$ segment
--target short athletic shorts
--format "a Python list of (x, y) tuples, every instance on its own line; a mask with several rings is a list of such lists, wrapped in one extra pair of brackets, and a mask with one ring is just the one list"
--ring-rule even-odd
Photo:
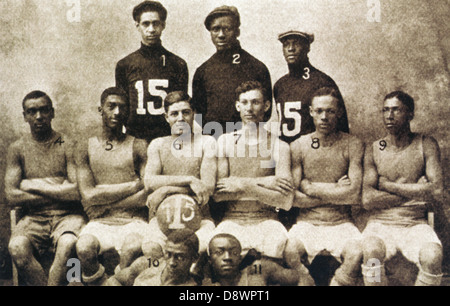
[(26, 215), (17, 224), (11, 236), (11, 239), (17, 237), (23, 236), (29, 239), (36, 251), (41, 255), (48, 251), (54, 253), (59, 239), (64, 234), (74, 234), (77, 238), (86, 222), (85, 216), (71, 213), (60, 213), (52, 215), (50, 214), (34, 215)]
[(321, 251), (327, 251), (340, 262), (342, 262), (341, 254), (346, 244), (351, 241), (361, 241), (361, 234), (357, 227), (352, 223), (348, 222), (336, 225), (316, 225), (306, 222), (297, 222), (291, 229), (288, 234), (290, 239), (294, 238), (300, 240), (304, 245), (304, 246), (308, 255), (309, 264)]
[(423, 245), (427, 243), (436, 243), (442, 246), (441, 242), (432, 228), (426, 224), (421, 224), (408, 227), (404, 227), (387, 225), (374, 221), (372, 221), (367, 225), (362, 234), (364, 238), (374, 236), (380, 238), (385, 243), (386, 249), (386, 259), (388, 260), (392, 258), (397, 252), (401, 252), (408, 260), (418, 265), (419, 263), (419, 252)]
[(212, 237), (220, 233), (227, 233), (233, 235), (240, 241), (243, 255), (253, 248), (259, 251), (263, 255), (270, 257), (282, 259), (288, 236), (286, 228), (278, 221), (274, 220), (256, 221), (245, 224), (241, 222), (238, 223), (231, 220), (223, 220), (214, 231)]

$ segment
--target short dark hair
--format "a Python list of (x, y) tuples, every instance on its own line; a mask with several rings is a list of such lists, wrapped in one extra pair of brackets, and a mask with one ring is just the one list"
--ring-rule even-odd
[(192, 253), (194, 255), (198, 255), (199, 247), (199, 241), (197, 235), (192, 230), (185, 228), (187, 229), (182, 229), (176, 230), (171, 233), (167, 236), (167, 240), (173, 243), (178, 244), (182, 244), (188, 247), (188, 248)]
[(32, 91), (25, 96), (22, 101), (22, 107), (24, 111), (25, 109), (25, 103), (27, 100), (34, 99), (44, 98), (50, 105), (53, 109), (53, 103), (49, 96), (44, 92), (39, 90), (35, 90), (33, 91)]
[(414, 100), (411, 96), (406, 93), (402, 91), (394, 91), (385, 96), (385, 97), (383, 101), (385, 101), (392, 98), (396, 98), (403, 103), (403, 104), (410, 112), (414, 113), (415, 107)]
[(152, 12), (154, 11), (158, 13), (160, 18), (163, 22), (165, 22), (167, 18), (167, 11), (165, 7), (160, 3), (155, 1), (145, 1), (141, 3), (134, 7), (132, 15), (134, 20), (137, 22), (140, 22), (141, 15), (145, 12)]
[(111, 87), (104, 90), (101, 96), (101, 105), (102, 107), (107, 98), (111, 95), (116, 95), (124, 99), (124, 100), (128, 105), (129, 103), (128, 96), (126, 92), (122, 89), (117, 87)]
[(260, 90), (263, 96), (264, 100), (265, 101), (269, 100), (267, 96), (267, 92), (266, 88), (264, 88), (260, 82), (256, 81), (246, 81), (239, 85), (235, 91), (236, 97), (236, 101), (240, 101), (239, 100), (240, 95), (246, 92), (253, 90)]
[(233, 240), (237, 242), (242, 252), (242, 246), (240, 242), (234, 235), (227, 233), (220, 233), (218, 234), (217, 234), (210, 239), (207, 250), (208, 254), (211, 255), (210, 253), (211, 249), (212, 242), (216, 239), (221, 238), (225, 238)]
[(186, 92), (182, 91), (176, 91), (169, 93), (164, 100), (164, 107), (166, 114), (168, 111), (169, 107), (173, 104), (180, 102), (188, 102), (193, 111), (195, 111), (193, 103), (191, 98)]
[(310, 100), (310, 106), (312, 106), (312, 102), (315, 97), (330, 96), (334, 98), (338, 101), (338, 107), (342, 109), (344, 108), (342, 97), (338, 90), (336, 88), (330, 87), (324, 87), (320, 88), (313, 93)]

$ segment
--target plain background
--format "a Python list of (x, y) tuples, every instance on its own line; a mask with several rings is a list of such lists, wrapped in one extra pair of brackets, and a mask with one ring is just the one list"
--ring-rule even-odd
[[(337, 83), (344, 97), (348, 113), (351, 131), (368, 143), (384, 135), (381, 113), (381, 104), (384, 96), (391, 91), (401, 89), (412, 95), (416, 102), (416, 115), (411, 127), (415, 131), (431, 134), (437, 139), (442, 151), (442, 162), (447, 183), (449, 179), (449, 141), (448, 118), (450, 114), (449, 94), (450, 32), (450, 2), (446, 0), (423, 1), (419, 0), (379, 0), (381, 7), (380, 22), (370, 22), (368, 18), (372, 0), (257, 0), (222, 0), (218, 1), (190, 0), (162, 0), (168, 11), (167, 25), (162, 37), (163, 45), (169, 50), (185, 59), (188, 65), (191, 81), (196, 68), (216, 52), (203, 23), (206, 16), (214, 8), (224, 4), (237, 6), (241, 16), (241, 46), (268, 66), (273, 83), (288, 72), (277, 35), (289, 29), (305, 29), (314, 33), (316, 38), (311, 47), (310, 58), (312, 65), (330, 75)], [(97, 109), (101, 92), (106, 88), (114, 85), (114, 70), (117, 61), (140, 47), (140, 38), (131, 16), (132, 9), (140, 0), (78, 0), (81, 6), (79, 22), (69, 22), (73, 1), (35, 0), (1, 0), (0, 8), (0, 204), (5, 202), (3, 183), (7, 147), (30, 129), (22, 119), (21, 100), (28, 92), (37, 89), (47, 92), (55, 103), (56, 117), (53, 122), (54, 128), (76, 138), (89, 135), (100, 127), (100, 116)], [(0, 257), (5, 254), (9, 235), (9, 209), (2, 205), (0, 209)]]

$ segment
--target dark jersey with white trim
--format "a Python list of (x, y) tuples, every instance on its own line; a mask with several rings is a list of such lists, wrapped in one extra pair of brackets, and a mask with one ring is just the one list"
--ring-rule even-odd
[(173, 91), (182, 91), (187, 92), (188, 86), (188, 70), (186, 62), (182, 59), (174, 54), (166, 50), (162, 45), (148, 46), (141, 44), (141, 48), (118, 62), (115, 70), (116, 86), (122, 88), (128, 93), (130, 101), (130, 114), (126, 126), (127, 130), (127, 134), (150, 141), (155, 138), (170, 135), (170, 127), (164, 117), (164, 111), (163, 102), (167, 94)]
[[(315, 130), (313, 119), (310, 115), (309, 108), (311, 101), (311, 97), (315, 91), (323, 87), (331, 87), (336, 89), (340, 94), (339, 89), (333, 79), (324, 73), (318, 70), (308, 63), (302, 67), (290, 68), (290, 73), (284, 76), (277, 81), (274, 86), (274, 96), (280, 121), (281, 134), (279, 138), (286, 142), (290, 143), (297, 139), (302, 135), (309, 134)], [(347, 133), (349, 132), (347, 113), (344, 106), (344, 113), (338, 123), (338, 130)]]
[[(221, 124), (223, 129), (223, 133), (227, 132), (226, 129), (226, 122), (237, 122), (241, 121), (238, 113), (235, 107), (236, 97), (235, 91), (239, 85), (246, 81), (259, 81), (267, 91), (268, 100), (272, 101), (272, 88), (270, 74), (266, 66), (260, 61), (241, 48), (238, 44), (230, 49), (221, 51), (216, 53), (196, 70), (193, 80), (193, 99), (196, 110), (203, 115), (202, 120), (203, 127), (209, 122), (215, 121)], [(269, 120), (271, 112), (271, 108), (267, 113)]]

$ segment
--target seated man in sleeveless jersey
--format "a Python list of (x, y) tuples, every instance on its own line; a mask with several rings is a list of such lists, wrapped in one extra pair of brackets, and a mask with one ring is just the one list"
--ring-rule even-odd
[(301, 260), (306, 254), (310, 263), (321, 251), (327, 251), (342, 263), (331, 281), (331, 285), (356, 285), (361, 279), (360, 262), (362, 258), (362, 253), (360, 245), (360, 230), (352, 223), (351, 205), (360, 205), (360, 198), (362, 178), (362, 159), (364, 152), (363, 143), (356, 137), (338, 130), (337, 124), (343, 110), (339, 93), (335, 88), (325, 87), (316, 91), (312, 96), (310, 111), (317, 131), (303, 136), (291, 143), (292, 171), (297, 188), (293, 205), (300, 208), (296, 223), (289, 232), (289, 238), (286, 250), (286, 259), (289, 265), (298, 268), (305, 280), (304, 284), (312, 285), (306, 268), (302, 265)]
[(410, 261), (416, 264), (420, 268), (415, 285), (439, 285), (442, 277), (441, 269), (443, 252), (441, 243), (434, 231), (427, 223), (426, 216), (426, 202), (442, 201), (443, 189), (443, 175), (440, 163), (440, 150), (438, 144), (434, 138), (411, 132), (410, 123), (414, 116), (414, 101), (412, 97), (402, 91), (395, 91), (385, 97), (383, 107), (383, 117), (385, 126), (388, 132), (386, 136), (367, 147), (364, 166), (365, 170), (363, 188), (363, 205), (370, 213), (368, 224), (363, 232), (364, 241), (363, 245), (364, 257), (363, 270), (365, 285), (388, 285), (385, 274), (384, 263), (399, 252)]
[(122, 133), (122, 128), (128, 116), (129, 104), (126, 93), (121, 89), (113, 87), (105, 90), (101, 96), (101, 104), (99, 108), (102, 118), (102, 134), (88, 139), (85, 143), (80, 143), (76, 156), (78, 184), (82, 198), (82, 202), (90, 221), (82, 231), (76, 246), (78, 256), (81, 262), (83, 282), (87, 284), (97, 285), (102, 283), (106, 279), (104, 266), (99, 263), (98, 255), (115, 248), (121, 256), (121, 265), (126, 266), (131, 259), (127, 252), (120, 252), (125, 238), (132, 233), (138, 233), (142, 235), (150, 234), (147, 230), (148, 210), (145, 205), (147, 196), (141, 176), (145, 168), (147, 142)]
[(283, 253), (287, 239), (287, 232), (285, 228), (277, 219), (277, 208), (289, 209), (292, 205), (293, 193), (291, 179), (289, 146), (278, 139), (277, 135), (266, 130), (263, 122), (265, 114), (270, 108), (271, 103), (263, 86), (258, 81), (249, 81), (241, 84), (236, 90), (236, 108), (240, 114), (243, 128), (235, 132), (222, 135), (218, 141), (219, 154), (218, 167), (218, 181), (214, 198), (221, 205), (226, 205), (227, 210), (221, 223), (217, 227), (214, 234), (227, 233), (234, 235), (241, 242), (244, 253), (253, 248), (260, 252), (263, 257), (282, 264), (283, 258)]
[[(215, 188), (217, 170), (216, 143), (215, 139), (211, 136), (193, 133), (194, 111), (189, 95), (179, 90), (168, 94), (164, 102), (167, 120), (171, 127), (172, 135), (155, 139), (149, 145), (147, 154), (149, 158), (145, 169), (145, 183), (147, 191), (152, 192), (148, 199), (151, 218), (148, 231), (153, 234), (145, 237), (143, 241), (135, 238), (128, 240), (125, 247), (137, 258), (131, 266), (121, 266), (121, 272), (117, 268), (115, 278), (123, 285), (132, 285), (135, 277), (144, 269), (148, 267), (148, 258), (153, 257), (153, 249), (158, 253), (164, 246), (171, 228), (185, 227), (181, 219), (173, 218), (172, 223), (161, 228), (160, 220), (155, 216), (160, 204), (169, 196), (176, 194), (184, 194), (192, 196), (198, 205), (200, 216), (190, 216), (201, 219), (200, 227), (196, 232), (200, 242), (199, 253), (205, 252), (210, 237), (215, 226), (210, 216), (208, 202)], [(173, 224), (178, 220), (179, 224)]]
[[(243, 257), (241, 254), (242, 248), (238, 239), (231, 234), (224, 233), (215, 235), (211, 240), (208, 247), (209, 261), (209, 270), (206, 274), (209, 276), (202, 281), (202, 286), (243, 286), (256, 285), (258, 281), (263, 285), (274, 283), (275, 284), (283, 283), (284, 284), (296, 284), (299, 279), (298, 273), (293, 273), (288, 269), (280, 268), (280, 266), (274, 262), (263, 257), (259, 264), (254, 264), (256, 260), (261, 259), (261, 256), (256, 250), (252, 249)], [(262, 273), (262, 278), (257, 275)]]
[[(73, 142), (64, 135), (52, 129), (51, 121), (54, 117), (54, 109), (51, 100), (47, 94), (41, 91), (33, 91), (26, 95), (22, 103), (24, 120), (30, 125), (31, 134), (24, 136), (10, 146), (8, 152), (5, 179), (5, 192), (9, 204), (23, 210), (24, 216), (18, 223), (9, 243), (9, 251), (21, 277), (26, 285), (64, 285), (67, 271), (66, 263), (68, 259), (74, 256), (75, 246), (79, 232), (85, 223), (85, 219), (76, 182), (76, 175), (72, 152)], [(54, 250), (55, 256), (48, 278), (38, 260), (48, 249)]]

